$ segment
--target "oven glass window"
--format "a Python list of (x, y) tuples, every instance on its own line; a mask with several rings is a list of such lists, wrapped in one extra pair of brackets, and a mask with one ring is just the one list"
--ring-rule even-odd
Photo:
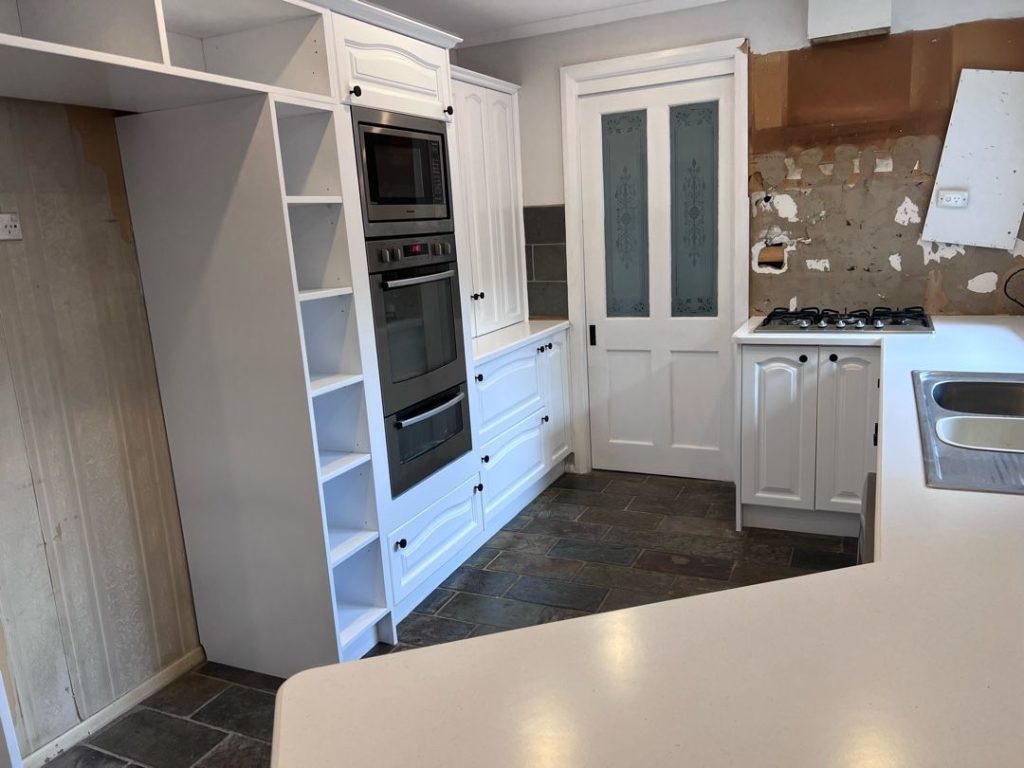
[[(398, 446), (399, 462), (405, 464), (435, 449), (450, 439), (463, 432), (463, 403), (459, 400), (430, 418), (404, 427), (398, 430)], [(424, 403), (417, 405), (413, 413), (432, 409), (451, 401), (459, 394), (458, 387)], [(404, 417), (400, 414), (399, 421)]]
[(373, 132), (368, 131), (363, 134), (367, 164), (366, 171), (369, 201), (375, 205), (444, 205), (445, 199), (442, 148), (438, 138), (401, 133)]
[(386, 335), (391, 372), (391, 383), (396, 384), (429, 373), (457, 360), (456, 323), (454, 314), (453, 277), (408, 286), (385, 289), (383, 293)]

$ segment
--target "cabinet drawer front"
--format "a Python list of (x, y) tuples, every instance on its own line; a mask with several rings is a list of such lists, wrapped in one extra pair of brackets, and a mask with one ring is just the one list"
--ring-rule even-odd
[(541, 407), (541, 374), (537, 346), (527, 345), (477, 367), (477, 375), (484, 377), (477, 384), (482, 421), (479, 432), (482, 442), (487, 442), (524, 419), (528, 415)]
[(480, 481), (478, 474), (472, 477), (393, 532), (388, 538), (394, 596), (396, 602), (400, 602), (470, 540), (483, 530), (483, 513), (480, 493), (475, 489)]
[(485, 524), (502, 511), (519, 493), (541, 477), (546, 470), (546, 428), (550, 425), (543, 420), (546, 414), (543, 410), (531, 415), (508, 431), (500, 435), (484, 447), (483, 480), (484, 488), (483, 499)]
[[(439, 119), (444, 116), (443, 110), (448, 104), (448, 53), (444, 49), (356, 20), (335, 15), (334, 24), (335, 28), (343, 99), (353, 104), (387, 110), (394, 110)], [(358, 84), (362, 94), (354, 99), (348, 92)]]

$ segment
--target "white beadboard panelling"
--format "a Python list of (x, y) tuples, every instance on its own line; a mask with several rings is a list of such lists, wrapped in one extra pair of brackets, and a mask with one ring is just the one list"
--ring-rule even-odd
[(0, 101), (0, 181), (0, 207), (20, 212), (26, 239), (0, 250), (0, 324), (20, 419), (21, 435), (3, 431), (3, 452), (21, 450), (34, 482), (37, 534), (46, 549), (49, 595), (22, 578), (0, 582), (4, 596), (54, 600), (61, 631), (50, 636), (67, 653), (65, 680), (41, 677), (45, 671), (16, 657), (35, 649), (21, 620), (6, 628), (15, 692), (50, 685), (50, 695), (78, 714), (40, 732), (33, 711), (25, 746), (29, 751), (147, 681), (160, 670), (199, 648), (151, 346), (120, 170), (112, 114), (32, 102)]

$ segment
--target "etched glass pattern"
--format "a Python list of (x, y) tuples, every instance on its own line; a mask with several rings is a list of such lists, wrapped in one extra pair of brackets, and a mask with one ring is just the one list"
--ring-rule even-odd
[(669, 116), (670, 126), (672, 317), (712, 317), (718, 314), (718, 148), (719, 114), (717, 101), (671, 107)]
[(648, 209), (647, 188), (647, 118), (645, 110), (602, 115), (603, 172), (604, 186), (604, 223), (607, 315), (611, 317), (645, 317), (649, 315)]

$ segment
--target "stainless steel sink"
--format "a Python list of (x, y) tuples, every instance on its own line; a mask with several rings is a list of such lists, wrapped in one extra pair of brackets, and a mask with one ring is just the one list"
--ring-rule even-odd
[(932, 487), (1019, 494), (1024, 494), (1024, 374), (1000, 374), (917, 371), (913, 374), (927, 484)]

